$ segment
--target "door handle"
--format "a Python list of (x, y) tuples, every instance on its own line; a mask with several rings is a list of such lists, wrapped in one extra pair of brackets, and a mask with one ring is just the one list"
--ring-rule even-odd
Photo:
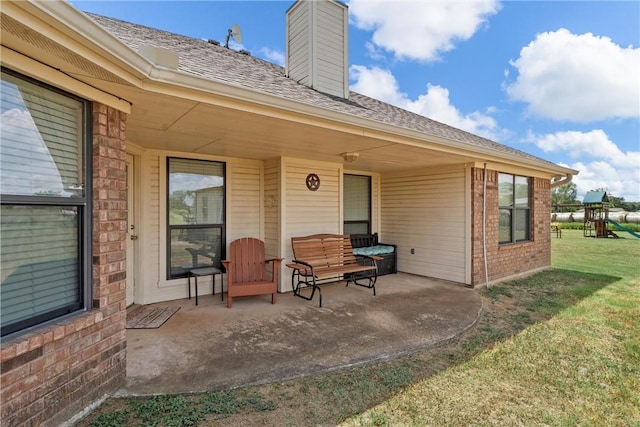
[(130, 239), (133, 240), (137, 240), (138, 238), (138, 236), (136, 235), (130, 235)]

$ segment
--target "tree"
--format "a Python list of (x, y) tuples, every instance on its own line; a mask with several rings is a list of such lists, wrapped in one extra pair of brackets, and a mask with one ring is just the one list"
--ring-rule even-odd
[(580, 204), (580, 201), (576, 200), (577, 194), (577, 185), (571, 182), (566, 184), (556, 187), (551, 190), (551, 201), (552, 205)]

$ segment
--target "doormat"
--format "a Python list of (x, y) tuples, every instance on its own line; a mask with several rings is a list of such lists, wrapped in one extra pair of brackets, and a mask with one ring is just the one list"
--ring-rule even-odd
[(132, 312), (127, 314), (127, 322), (126, 329), (154, 329), (160, 327), (180, 309), (180, 307), (165, 308), (151, 307), (145, 307), (143, 306)]

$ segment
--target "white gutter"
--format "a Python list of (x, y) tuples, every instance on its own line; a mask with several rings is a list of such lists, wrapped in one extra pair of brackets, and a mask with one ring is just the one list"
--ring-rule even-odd
[(573, 176), (572, 174), (568, 174), (564, 176), (559, 176), (552, 178), (551, 183), (551, 187), (552, 189), (556, 187), (570, 183), (572, 180)]

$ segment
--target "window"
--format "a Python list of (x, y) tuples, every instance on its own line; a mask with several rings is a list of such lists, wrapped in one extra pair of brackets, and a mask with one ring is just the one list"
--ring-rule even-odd
[(85, 230), (91, 230), (90, 215), (90, 173), (88, 157), (90, 131), (87, 115), (90, 110), (88, 102), (26, 78), (3, 68), (1, 73), (0, 134), (0, 251), (2, 255), (0, 265), (0, 312), (2, 336), (45, 322), (89, 306), (90, 296), (90, 282), (91, 236)]
[(168, 237), (167, 264), (167, 278), (172, 279), (185, 277), (190, 269), (204, 267), (221, 267), (225, 245), (224, 231), (225, 215), (225, 163), (208, 161), (174, 158), (168, 158)]
[(526, 177), (500, 173), (499, 178), (499, 243), (510, 243), (530, 240), (530, 179)]
[(344, 175), (344, 189), (343, 193), (344, 207), (344, 234), (369, 234), (371, 229), (371, 177), (367, 176), (353, 175)]

